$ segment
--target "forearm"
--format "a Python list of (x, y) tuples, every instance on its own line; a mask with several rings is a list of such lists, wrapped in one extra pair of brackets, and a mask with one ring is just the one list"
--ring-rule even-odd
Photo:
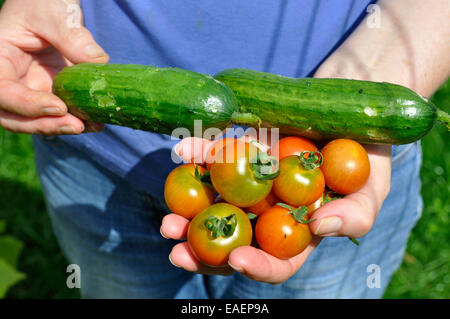
[(322, 65), (316, 73), (316, 77), (338, 77), (377, 81), (384, 81), (403, 85), (425, 96), (431, 96), (437, 89), (450, 75), (450, 15), (450, 8), (447, 0), (432, 0), (428, 1), (406, 0), (382, 0), (378, 2), (379, 13), (370, 13), (352, 34)]

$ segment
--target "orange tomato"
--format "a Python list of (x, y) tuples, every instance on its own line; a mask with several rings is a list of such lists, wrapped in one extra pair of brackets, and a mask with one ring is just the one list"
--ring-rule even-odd
[(301, 253), (310, 243), (312, 239), (312, 235), (308, 225), (296, 221), (288, 209), (277, 205), (275, 205), (258, 217), (255, 229), (255, 237), (260, 248), (266, 252), (280, 259), (289, 259)]
[(370, 174), (370, 164), (367, 152), (362, 145), (355, 141), (348, 139), (336, 139), (325, 145), (326, 146), (322, 149), (323, 163), (321, 169), (324, 175), (326, 184), (330, 189), (340, 194), (348, 195), (355, 192), (362, 188), (366, 182)]
[[(304, 151), (316, 151), (318, 150), (315, 144), (310, 140), (304, 137), (294, 136), (290, 136), (280, 139), (271, 149), (271, 155), (277, 156), (280, 160), (288, 156), (295, 155), (300, 155)], [(278, 157), (277, 154), (277, 150), (278, 152)]]
[(270, 192), (274, 181), (270, 179), (261, 179), (257, 177), (253, 168), (252, 162), (258, 155), (260, 151), (255, 145), (236, 140), (225, 147), (216, 155), (216, 159), (211, 166), (211, 181), (214, 187), (224, 200), (229, 203), (239, 207), (249, 207), (256, 204), (267, 196)]
[[(204, 264), (214, 267), (226, 266), (230, 252), (237, 247), (250, 245), (253, 233), (252, 227), (249, 219), (245, 213), (239, 208), (226, 203), (218, 203), (209, 207), (195, 217), (190, 224), (187, 233), (187, 241), (190, 248), (195, 257)], [(229, 227), (220, 227), (222, 221)]]
[(247, 213), (252, 213), (256, 215), (260, 215), (277, 203), (282, 201), (272, 192), (270, 192), (268, 196), (263, 199), (256, 204), (246, 209)]
[(195, 171), (197, 167), (199, 173), (204, 174), (206, 169), (191, 163), (179, 166), (172, 171), (168, 176), (165, 182), (164, 196), (167, 205), (172, 212), (188, 219), (190, 219), (214, 203), (215, 195), (215, 191), (210, 187), (202, 183), (196, 176)]
[(325, 189), (325, 180), (322, 172), (320, 168), (309, 169), (305, 168), (301, 162), (300, 157), (292, 155), (285, 158), (280, 161), (280, 174), (274, 181), (273, 186), (273, 190), (276, 196), (286, 203), (295, 207), (302, 206), (307, 206), (313, 203), (321, 196)]

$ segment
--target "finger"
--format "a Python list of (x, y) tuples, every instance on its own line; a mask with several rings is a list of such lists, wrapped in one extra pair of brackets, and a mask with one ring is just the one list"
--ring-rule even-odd
[(51, 117), (29, 118), (15, 114), (0, 110), (0, 126), (7, 130), (18, 133), (22, 133), (46, 135), (58, 135), (79, 134), (84, 131), (85, 127), (82, 121), (70, 114), (59, 117)]
[(367, 146), (371, 170), (369, 177), (362, 189), (357, 192), (340, 199), (329, 202), (314, 212), (311, 218), (318, 220), (310, 224), (310, 229), (314, 234), (322, 236), (348, 236), (354, 238), (358, 238), (363, 236), (369, 232), (385, 199), (389, 192), (391, 165), (391, 146), (381, 145)]
[(107, 63), (109, 59), (108, 55), (94, 39), (88, 29), (82, 26), (82, 14), (81, 7), (73, 3), (69, 4), (60, 4), (65, 7), (55, 8), (50, 13), (56, 16), (54, 18), (48, 17), (45, 21), (41, 21), (44, 25), (37, 28), (36, 25), (37, 21), (31, 24), (36, 28), (35, 32), (39, 34), (63, 54), (64, 57), (74, 64), (86, 62), (97, 63)]
[(225, 276), (230, 275), (235, 272), (231, 267), (227, 266), (221, 267), (211, 267), (204, 265), (198, 261), (191, 251), (186, 241), (178, 244), (174, 246), (169, 256), (169, 259), (174, 266), (182, 268), (188, 271), (197, 273), (201, 274), (218, 275), (223, 275)]
[[(188, 137), (183, 139), (175, 146), (174, 150), (177, 155), (182, 158), (184, 162), (191, 163), (204, 164), (207, 159), (209, 159), (209, 153), (213, 147), (219, 148), (225, 146), (224, 144), (215, 144), (220, 140), (210, 140), (202, 138), (194, 137)], [(244, 135), (238, 139), (244, 142), (252, 143), (256, 146), (263, 151), (267, 151), (269, 147), (265, 144), (260, 143), (251, 135)], [(215, 152), (216, 154), (221, 150), (216, 148)]]
[(175, 147), (175, 153), (180, 157), (187, 163), (192, 163), (203, 164), (206, 158), (209, 149), (215, 142), (206, 139), (195, 137), (189, 137), (181, 140)]
[(169, 214), (164, 216), (161, 227), (160, 232), (165, 238), (178, 240), (186, 237), (187, 231), (189, 227), (189, 220), (179, 215), (175, 214)]
[(27, 117), (54, 116), (61, 116), (67, 113), (67, 108), (63, 101), (51, 93), (33, 90), (28, 88), (17, 82), (9, 80), (0, 80), (0, 108), (8, 112), (13, 113)]
[(274, 284), (278, 284), (284, 282), (297, 272), (304, 263), (310, 254), (321, 241), (320, 237), (314, 236), (313, 239), (303, 252), (298, 255), (287, 260), (281, 260), (257, 248), (249, 246), (245, 246), (237, 248), (231, 252), (229, 259), (229, 265), (235, 270), (254, 280)]

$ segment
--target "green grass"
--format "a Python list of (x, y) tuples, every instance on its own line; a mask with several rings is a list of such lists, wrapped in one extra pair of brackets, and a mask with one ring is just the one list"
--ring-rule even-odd
[[(422, 217), (415, 227), (409, 240), (406, 253), (401, 267), (393, 277), (384, 298), (450, 298), (450, 231), (450, 137), (450, 133), (441, 126), (436, 126), (422, 141), (423, 162), (421, 172), (422, 188), (421, 192), (424, 200), (424, 208)], [(434, 96), (432, 100), (440, 108), (448, 112), (450, 111), (450, 79)]]
[(26, 274), (27, 278), (11, 289), (6, 296), (10, 298), (78, 298), (80, 292), (66, 288), (66, 268), (68, 264), (60, 250), (53, 233), (50, 219), (46, 212), (45, 205), (34, 164), (33, 153), (30, 136), (26, 135), (13, 134), (0, 129), (0, 220), (6, 220), (6, 234), (12, 235), (24, 242), (24, 249), (18, 263), (18, 269)]
[[(79, 298), (79, 291), (68, 289), (65, 284), (67, 275), (65, 271), (68, 263), (61, 253), (53, 234), (50, 220), (45, 210), (45, 204), (35, 169), (30, 136), (9, 133), (0, 129), (0, 220), (6, 220), (7, 227), (6, 233), (14, 236), (26, 243), (17, 268), (26, 274), (27, 278), (11, 289), (8, 294), (7, 298)], [(450, 277), (449, 273), (450, 255), (449, 245), (450, 241), (449, 223), (450, 201), (450, 183), (449, 179), (450, 167), (450, 134), (443, 127), (435, 127), (423, 140), (422, 144), (424, 156), (423, 165), (421, 173), (424, 204), (423, 216), (413, 231), (409, 240), (403, 264), (393, 277), (384, 298), (450, 298)], [(450, 81), (434, 97), (435, 104), (447, 111), (450, 109)]]

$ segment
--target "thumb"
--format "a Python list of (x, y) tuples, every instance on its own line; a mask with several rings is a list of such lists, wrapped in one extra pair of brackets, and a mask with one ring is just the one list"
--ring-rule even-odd
[(65, 19), (50, 19), (46, 28), (43, 28), (44, 38), (58, 50), (68, 60), (72, 63), (75, 64), (86, 62), (95, 63), (107, 63), (109, 60), (109, 56), (94, 39), (90, 32), (82, 24), (82, 12), (79, 5), (72, 4), (65, 11)]
[(68, 59), (71, 63), (76, 64), (85, 62), (96, 63), (106, 63), (109, 61), (109, 57), (105, 51), (96, 43), (91, 34), (85, 27), (81, 27), (77, 28), (68, 28), (64, 30), (63, 29), (59, 30), (54, 39), (49, 39), (53, 46), (60, 51), (63, 56)]

